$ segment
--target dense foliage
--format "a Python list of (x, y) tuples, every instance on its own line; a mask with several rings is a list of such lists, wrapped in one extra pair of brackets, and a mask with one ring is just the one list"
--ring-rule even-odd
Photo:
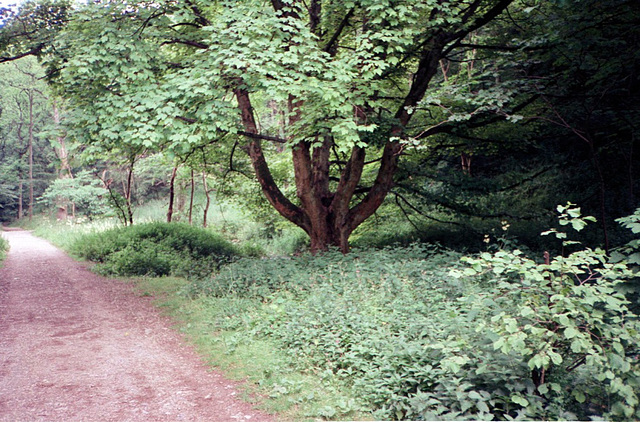
[(111, 211), (109, 204), (110, 196), (100, 181), (87, 172), (81, 172), (73, 178), (56, 179), (50, 184), (40, 197), (40, 201), (50, 206), (61, 206), (66, 208), (72, 205), (74, 211), (78, 216), (83, 215), (89, 218), (107, 216)]
[[(583, 250), (564, 257), (556, 257), (547, 264), (532, 260), (519, 251), (500, 251), (466, 259), (469, 267), (460, 263), (460, 255), (416, 245), (408, 248), (354, 251), (348, 257), (336, 252), (314, 257), (304, 256), (287, 260), (259, 261), (243, 259), (228, 266), (211, 279), (193, 283), (191, 294), (208, 294), (204, 302), (213, 309), (225, 309), (213, 323), (212, 330), (236, 330), (236, 343), (268, 338), (277, 342), (295, 368), (313, 374), (329, 383), (339, 381), (348, 385), (359, 400), (324, 409), (323, 417), (336, 418), (362, 408), (374, 412), (375, 419), (470, 420), (523, 418), (543, 420), (605, 418), (625, 421), (638, 416), (637, 386), (640, 381), (638, 362), (638, 318), (629, 310), (626, 298), (615, 291), (633, 277), (624, 264), (610, 264), (601, 251)], [(240, 296), (249, 302), (235, 308)]]
[(96, 270), (103, 274), (128, 275), (153, 275), (157, 276), (175, 274), (192, 276), (197, 274), (210, 273), (239, 254), (238, 249), (221, 237), (210, 232), (184, 224), (150, 223), (112, 229), (82, 237), (71, 246), (71, 251), (79, 256), (98, 263)]

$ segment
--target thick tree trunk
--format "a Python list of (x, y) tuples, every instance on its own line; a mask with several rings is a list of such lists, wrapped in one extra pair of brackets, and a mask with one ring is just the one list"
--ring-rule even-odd
[[(300, 203), (299, 207), (285, 197), (274, 181), (264, 156), (249, 94), (241, 77), (236, 80), (238, 88), (234, 92), (237, 99), (245, 135), (250, 139), (245, 149), (249, 155), (259, 183), (267, 199), (281, 215), (300, 227), (310, 236), (312, 253), (336, 246), (345, 254), (349, 249), (348, 239), (352, 232), (378, 209), (392, 188), (403, 146), (398, 140), (404, 136), (404, 131), (412, 116), (412, 112), (423, 98), (431, 81), (438, 71), (447, 45), (463, 38), (499, 15), (514, 0), (500, 0), (481, 15), (476, 15), (481, 2), (473, 2), (465, 13), (460, 16), (464, 25), (449, 33), (439, 32), (423, 45), (418, 57), (418, 65), (405, 98), (394, 116), (397, 122), (390, 132), (382, 154), (376, 179), (362, 200), (354, 206), (352, 202), (361, 179), (365, 162), (365, 150), (354, 146), (349, 160), (342, 170), (337, 187), (333, 193), (329, 188), (330, 164), (329, 160), (333, 139), (327, 136), (320, 146), (312, 149), (310, 140), (304, 140), (293, 146), (292, 154), (297, 196)], [(271, 0), (274, 10), (281, 13), (282, 19), (300, 19), (303, 4), (308, 8), (311, 30), (315, 31), (321, 27), (321, 2), (313, 0), (306, 3), (294, 1)], [(296, 123), (304, 109), (304, 101), (291, 95), (289, 102), (290, 123)], [(335, 33), (327, 43), (324, 50), (332, 53), (337, 42), (353, 11), (352, 9), (344, 18)], [(358, 119), (365, 116), (359, 116), (358, 110), (354, 110)]]
[[(307, 217), (298, 206), (294, 204), (284, 195), (276, 184), (271, 174), (263, 152), (260, 140), (256, 138), (251, 138), (245, 149), (251, 160), (258, 181), (266, 198), (282, 216), (302, 228), (309, 234), (310, 228), (310, 224)], [(234, 92), (238, 101), (242, 122), (246, 132), (249, 134), (258, 134), (258, 132), (248, 91), (244, 89), (236, 89)]]

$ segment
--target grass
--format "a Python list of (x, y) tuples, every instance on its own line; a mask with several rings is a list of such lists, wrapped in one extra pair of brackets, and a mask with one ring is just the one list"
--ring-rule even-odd
[(46, 239), (55, 245), (69, 252), (72, 245), (87, 234), (99, 233), (118, 226), (119, 222), (115, 219), (105, 219), (93, 221), (87, 221), (80, 224), (70, 223), (72, 222), (64, 223), (58, 222), (49, 218), (38, 216), (33, 219), (31, 223), (23, 223), (22, 227), (28, 229), (32, 229), (35, 235)]
[[(292, 369), (288, 361), (274, 342), (264, 339), (254, 339), (246, 342), (246, 335), (242, 329), (231, 330), (218, 328), (217, 320), (229, 318), (231, 314), (255, 305), (253, 300), (233, 298), (211, 298), (205, 297), (191, 298), (185, 294), (186, 281), (182, 278), (170, 277), (153, 278), (145, 277), (133, 279), (139, 294), (153, 297), (155, 305), (176, 322), (175, 328), (183, 332), (209, 364), (222, 370), (229, 378), (244, 382), (243, 399), (255, 403), (268, 412), (278, 414), (278, 419), (294, 421), (315, 420), (319, 417), (330, 417), (340, 414), (336, 409), (342, 403), (344, 411), (348, 409), (350, 391), (337, 383), (328, 383), (317, 376)], [(370, 414), (350, 410), (349, 420), (371, 420)]]
[(0, 231), (0, 265), (2, 264), (5, 258), (10, 246), (8, 241), (2, 236)]

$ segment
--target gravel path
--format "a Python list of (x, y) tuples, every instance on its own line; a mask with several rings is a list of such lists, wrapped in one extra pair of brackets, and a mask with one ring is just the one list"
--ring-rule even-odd
[(97, 276), (45, 241), (37, 238), (25, 231), (6, 231), (1, 234), (10, 241), (11, 250), (0, 272), (0, 421), (271, 421), (273, 417), (255, 410), (251, 405), (239, 400), (235, 384), (205, 367), (193, 350), (182, 342), (180, 335), (170, 328), (170, 322), (159, 315), (146, 298), (138, 297), (127, 284)]

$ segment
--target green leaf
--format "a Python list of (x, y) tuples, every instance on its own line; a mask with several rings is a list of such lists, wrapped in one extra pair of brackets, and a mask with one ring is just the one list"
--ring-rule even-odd
[(549, 351), (548, 354), (552, 362), (556, 365), (560, 365), (563, 361), (563, 359), (561, 355), (553, 351)]
[(568, 327), (564, 329), (564, 337), (567, 339), (571, 339), (575, 337), (579, 334), (579, 331), (575, 328), (571, 326)]
[(528, 400), (521, 396), (517, 395), (512, 395), (511, 397), (511, 401), (514, 403), (518, 404), (523, 407), (525, 407), (529, 406), (529, 404)]
[(478, 392), (474, 391), (470, 391), (468, 395), (469, 398), (476, 400), (483, 400), (483, 398)]
[(574, 230), (579, 231), (581, 231), (585, 226), (586, 228), (586, 222), (582, 220), (578, 219), (576, 219), (571, 221), (571, 224)]
[(490, 413), (490, 409), (487, 404), (483, 401), (480, 401), (476, 403), (476, 407), (477, 407), (479, 411), (486, 413)]
[(575, 218), (576, 218), (580, 217), (581, 213), (581, 208), (577, 207), (579, 208), (568, 208), (567, 210), (567, 214), (572, 217)]
[(532, 307), (526, 306), (521, 309), (520, 314), (521, 316), (525, 317), (536, 314), (535, 313), (535, 311), (531, 308)]

